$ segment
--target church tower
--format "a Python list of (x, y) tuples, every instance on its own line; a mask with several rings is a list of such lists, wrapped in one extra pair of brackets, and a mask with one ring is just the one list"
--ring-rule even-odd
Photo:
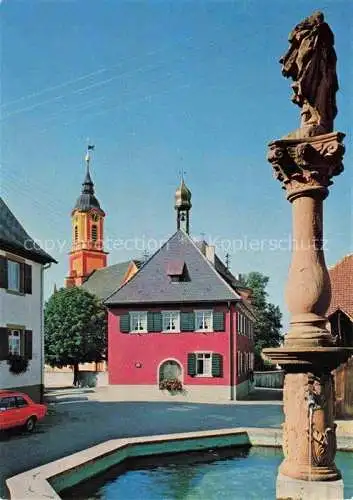
[(190, 229), (190, 210), (192, 206), (191, 201), (191, 191), (187, 188), (182, 175), (181, 183), (176, 191), (175, 196), (175, 205), (174, 207), (177, 213), (177, 230), (181, 229), (189, 235)]
[(86, 174), (82, 186), (82, 190), (72, 211), (72, 245), (69, 260), (69, 275), (64, 282), (66, 287), (78, 286), (82, 284), (86, 277), (91, 274), (94, 270), (106, 267), (107, 263), (107, 252), (103, 250), (104, 224), (105, 213), (101, 208), (99, 202), (94, 194), (94, 185), (90, 173), (91, 152), (94, 150), (94, 146), (88, 146), (85, 159), (86, 167)]

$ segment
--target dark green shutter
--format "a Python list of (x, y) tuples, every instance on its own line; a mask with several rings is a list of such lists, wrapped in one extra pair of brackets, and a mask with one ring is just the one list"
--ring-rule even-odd
[(0, 328), (0, 360), (4, 360), (8, 358), (9, 348), (8, 328)]
[(22, 293), (24, 293), (25, 289), (25, 263), (19, 263), (20, 271), (20, 287), (19, 291)]
[(130, 317), (129, 313), (127, 313), (120, 316), (120, 331), (123, 333), (129, 333), (130, 331)]
[(223, 359), (222, 355), (215, 353), (213, 353), (212, 356), (212, 376), (215, 377), (223, 377)]
[(154, 312), (153, 315), (153, 320), (154, 332), (161, 332), (162, 330), (162, 313), (160, 312)]
[(148, 312), (147, 315), (147, 331), (150, 332), (161, 332), (162, 330), (162, 314), (159, 312)]
[(181, 312), (180, 316), (180, 320), (181, 330), (182, 331), (186, 332), (195, 330), (195, 316), (193, 312)]
[(153, 332), (154, 330), (154, 313), (152, 312), (148, 312), (147, 315), (147, 331), (149, 332)]
[(213, 313), (213, 330), (216, 331), (225, 331), (225, 316), (224, 312), (218, 312), (218, 311)]
[(31, 360), (32, 358), (32, 337), (33, 339), (32, 331), (30, 330), (25, 330), (25, 340), (24, 344), (25, 346), (25, 350), (24, 354), (27, 359)]
[(194, 353), (188, 353), (187, 364), (187, 372), (189, 376), (195, 376), (196, 374), (196, 354)]
[(7, 263), (7, 259), (5, 257), (1, 256), (0, 257), (0, 288), (4, 288), (7, 289), (8, 287), (8, 273), (7, 269), (8, 269)]
[(32, 266), (27, 264), (25, 264), (24, 267), (24, 292), (27, 294), (32, 294)]

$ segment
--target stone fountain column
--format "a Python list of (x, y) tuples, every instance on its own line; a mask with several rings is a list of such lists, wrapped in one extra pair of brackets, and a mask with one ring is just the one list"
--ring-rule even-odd
[[(347, 358), (347, 350), (336, 345), (328, 328), (325, 314), (331, 299), (330, 281), (324, 257), (323, 222), (323, 202), (328, 194), (328, 188), (332, 183), (331, 178), (343, 170), (342, 162), (344, 150), (342, 133), (328, 133), (321, 135), (296, 139), (283, 139), (272, 142), (269, 146), (268, 159), (273, 166), (275, 177), (281, 182), (287, 198), (292, 205), (293, 219), (293, 233), (292, 260), (286, 290), (286, 301), (291, 315), (290, 328), (285, 338), (283, 347), (263, 349), (264, 355), (272, 361), (282, 366), (286, 371), (284, 386), (284, 402), (283, 449), (285, 458), (280, 467), (277, 485), (277, 498), (311, 498), (309, 490), (303, 488), (306, 481), (310, 481), (310, 487), (315, 486), (312, 498), (343, 498), (343, 488), (340, 471), (335, 467), (336, 439), (334, 417), (334, 388), (331, 371)], [(320, 481), (323, 485), (318, 491)]]

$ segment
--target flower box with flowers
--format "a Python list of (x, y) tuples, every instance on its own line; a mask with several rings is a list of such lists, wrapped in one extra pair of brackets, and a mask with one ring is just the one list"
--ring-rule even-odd
[(165, 379), (160, 382), (159, 386), (160, 390), (167, 390), (172, 393), (178, 393), (183, 391), (183, 386), (181, 381), (177, 379)]

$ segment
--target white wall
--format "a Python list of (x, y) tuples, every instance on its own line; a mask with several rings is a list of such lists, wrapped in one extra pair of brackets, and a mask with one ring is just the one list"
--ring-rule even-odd
[[(37, 385), (42, 383), (42, 334), (41, 329), (42, 325), (41, 316), (42, 312), (41, 303), (41, 271), (42, 265), (27, 259), (26, 263), (32, 266), (32, 294), (26, 294), (22, 296), (8, 293), (5, 289), (0, 288), (0, 327), (5, 327), (10, 324), (24, 325), (26, 329), (32, 330), (32, 337), (33, 341), (32, 348), (32, 360), (29, 360), (28, 370), (24, 374), (15, 375), (10, 372), (6, 361), (0, 361), (0, 388), (9, 388), (13, 387)], [(0, 250), (0, 255), (5, 255), (4, 251)]]

